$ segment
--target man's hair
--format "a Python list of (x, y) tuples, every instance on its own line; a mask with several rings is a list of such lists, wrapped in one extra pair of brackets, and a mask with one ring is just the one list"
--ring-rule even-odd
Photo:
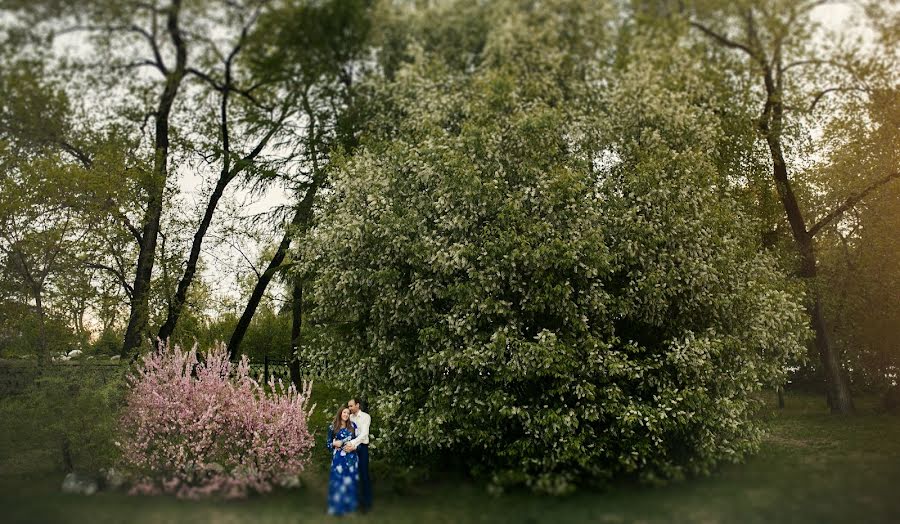
[(358, 395), (354, 395), (356, 396), (352, 396), (349, 400), (359, 405), (361, 410), (365, 411), (366, 404), (364, 400)]

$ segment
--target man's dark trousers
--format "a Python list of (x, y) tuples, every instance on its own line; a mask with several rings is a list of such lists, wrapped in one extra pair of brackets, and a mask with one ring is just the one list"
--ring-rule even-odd
[(372, 503), (372, 493), (371, 482), (369, 474), (369, 453), (367, 444), (360, 444), (357, 448), (357, 452), (359, 460), (359, 494), (360, 510), (365, 511), (371, 509)]

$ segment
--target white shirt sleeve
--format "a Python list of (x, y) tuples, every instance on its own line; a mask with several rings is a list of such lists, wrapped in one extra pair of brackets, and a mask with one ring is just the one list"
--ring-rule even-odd
[(349, 442), (355, 447), (362, 443), (368, 443), (369, 425), (370, 427), (371, 417), (366, 413), (362, 412), (359, 417), (357, 417), (357, 437), (353, 439)]

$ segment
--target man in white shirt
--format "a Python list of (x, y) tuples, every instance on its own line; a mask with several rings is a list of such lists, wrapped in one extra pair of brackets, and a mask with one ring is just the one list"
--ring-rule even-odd
[(350, 419), (357, 427), (357, 436), (344, 446), (346, 451), (356, 451), (359, 459), (359, 495), (360, 511), (365, 512), (371, 509), (372, 501), (372, 492), (369, 474), (369, 455), (368, 450), (371, 416), (363, 411), (358, 396), (348, 400), (348, 407), (351, 413)]

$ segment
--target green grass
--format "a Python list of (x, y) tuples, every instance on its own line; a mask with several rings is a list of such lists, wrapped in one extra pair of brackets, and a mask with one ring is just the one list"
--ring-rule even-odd
[[(829, 416), (820, 397), (788, 395), (786, 409), (765, 412), (771, 430), (759, 454), (741, 464), (724, 467), (713, 476), (660, 487), (620, 485), (603, 492), (584, 491), (562, 498), (536, 496), (522, 492), (492, 498), (481, 486), (462, 480), (433, 481), (398, 492), (385, 479), (375, 479), (375, 512), (345, 518), (352, 522), (548, 522), (555, 523), (592, 522), (748, 522), (900, 522), (900, 417), (875, 414), (872, 402), (859, 401), (860, 415), (847, 418)], [(102, 493), (89, 497), (62, 495), (58, 490), (62, 476), (55, 468), (51, 453), (0, 448), (0, 504), (3, 522), (123, 522), (146, 523), (169, 522), (263, 522), (338, 522), (325, 515), (326, 460), (316, 460), (304, 477), (304, 487), (233, 502), (211, 501), (180, 501), (170, 497), (131, 497), (121, 493)], [(330, 402), (342, 400), (343, 392), (321, 388), (317, 411), (331, 410)], [(326, 420), (325, 413), (316, 416), (316, 425)]]

